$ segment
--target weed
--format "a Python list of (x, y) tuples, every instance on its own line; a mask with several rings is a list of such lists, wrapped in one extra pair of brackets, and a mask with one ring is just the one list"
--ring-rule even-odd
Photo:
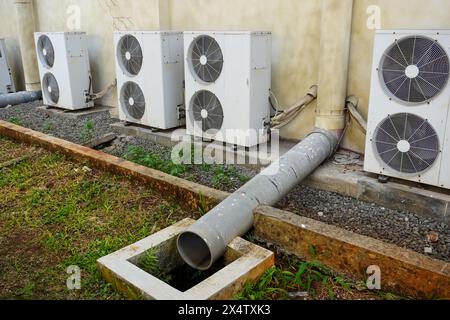
[(83, 141), (83, 142), (87, 142), (93, 139), (95, 131), (95, 129), (93, 121), (90, 119), (86, 121), (82, 130), (81, 137)]
[(50, 120), (46, 120), (43, 124), (43, 129), (44, 133), (50, 133), (54, 131), (55, 127), (54, 123)]
[(302, 292), (307, 292), (314, 297), (323, 290), (327, 290), (329, 299), (335, 299), (336, 297), (334, 290), (338, 286), (350, 292), (352, 286), (342, 277), (336, 275), (328, 268), (321, 263), (316, 261), (310, 262), (305, 262), (293, 261), (287, 270), (275, 267), (270, 269), (262, 276), (258, 282), (254, 283), (247, 283), (239, 294), (234, 298), (241, 300), (288, 299), (289, 293)]
[(8, 119), (9, 122), (19, 126), (22, 126), (23, 125), (23, 121), (20, 118), (13, 116)]
[(141, 165), (155, 169), (166, 173), (175, 176), (182, 176), (186, 171), (186, 166), (179, 164), (175, 164), (170, 160), (164, 160), (157, 154), (147, 152), (142, 148), (134, 146), (131, 146), (125, 154), (124, 157), (125, 159)]
[(202, 216), (206, 214), (208, 210), (208, 207), (205, 196), (201, 193), (199, 195), (199, 202), (198, 207), (200, 212)]
[(19, 289), (16, 293), (16, 295), (21, 297), (25, 299), (30, 299), (33, 295), (33, 291), (35, 287), (35, 285), (33, 282), (29, 282), (23, 288)]
[(212, 179), (213, 186), (216, 188), (224, 187), (228, 187), (233, 185), (233, 180), (238, 180), (242, 183), (246, 182), (250, 179), (248, 177), (239, 173), (235, 167), (227, 166), (215, 166), (214, 169), (214, 175)]

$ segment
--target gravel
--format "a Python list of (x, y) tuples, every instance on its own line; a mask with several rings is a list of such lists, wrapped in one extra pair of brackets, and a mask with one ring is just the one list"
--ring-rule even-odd
[[(430, 219), (426, 219), (412, 213), (388, 209), (340, 195), (299, 185), (283, 200), (276, 206), (306, 217), (332, 224), (351, 231), (398, 245), (438, 259), (450, 262), (450, 231), (447, 225)], [(103, 113), (91, 115), (80, 121), (68, 119), (57, 116), (49, 116), (35, 108), (42, 104), (40, 102), (0, 109), (0, 119), (8, 121), (19, 121), (23, 126), (77, 143), (85, 143), (88, 136), (92, 139), (114, 131), (108, 126), (118, 120), (110, 118), (108, 114)], [(181, 174), (181, 177), (208, 186), (231, 192), (236, 190), (249, 179), (258, 173), (258, 170), (243, 166), (211, 166), (193, 165), (188, 167), (186, 172)], [(158, 154), (165, 161), (170, 161), (171, 149), (138, 137), (120, 136), (109, 146), (102, 150), (118, 157), (123, 157), (128, 150), (130, 146), (137, 146), (150, 153)], [(93, 130), (86, 130), (86, 123), (89, 119), (93, 125)], [(429, 241), (437, 236), (437, 242)]]
[(87, 143), (91, 140), (111, 132), (110, 124), (118, 121), (110, 118), (109, 114), (104, 112), (85, 116), (79, 120), (66, 118), (56, 115), (50, 115), (37, 109), (37, 107), (42, 105), (42, 101), (36, 101), (34, 102), (20, 105), (12, 106), (6, 108), (0, 109), (0, 119), (16, 123), (25, 127), (76, 143), (81, 144)]
[[(450, 262), (450, 230), (446, 224), (421, 217), (412, 213), (384, 208), (372, 203), (367, 203), (333, 193), (319, 190), (300, 185), (293, 190), (278, 206), (283, 209), (296, 213), (300, 215), (334, 225), (353, 232), (395, 244), (401, 247), (410, 249), (434, 258)], [(431, 243), (428, 238), (431, 232), (435, 232), (438, 236), (438, 241)]]

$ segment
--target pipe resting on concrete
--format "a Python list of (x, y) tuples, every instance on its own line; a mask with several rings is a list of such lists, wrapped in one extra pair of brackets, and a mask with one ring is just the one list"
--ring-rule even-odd
[(345, 107), (347, 87), (348, 62), (349, 58), (353, 0), (322, 0), (321, 56), (320, 60), (318, 105), (316, 112), (316, 130), (278, 160), (209, 212), (179, 236), (177, 244), (179, 253), (183, 260), (194, 269), (207, 270), (224, 254), (227, 245), (236, 237), (244, 234), (253, 226), (253, 209), (260, 205), (274, 205), (291, 191), (290, 190), (307, 177), (328, 158), (334, 154), (342, 137), (345, 125)]
[(253, 226), (253, 209), (260, 205), (273, 205), (285, 197), (290, 190), (315, 170), (321, 164), (334, 153), (337, 142), (335, 135), (326, 131), (320, 130), (314, 132), (274, 163), (217, 206), (179, 236), (178, 241), (178, 250), (184, 261), (192, 267), (201, 270), (208, 270), (224, 253), (227, 245), (236, 237), (244, 234)]
[(42, 92), (40, 91), (23, 91), (21, 92), (12, 93), (8, 94), (4, 94), (0, 95), (0, 108), (3, 108), (9, 105), (16, 105), (31, 102), (42, 99)]

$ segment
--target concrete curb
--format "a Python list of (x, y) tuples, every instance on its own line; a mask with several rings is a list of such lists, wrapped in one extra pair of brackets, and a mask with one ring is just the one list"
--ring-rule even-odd
[[(450, 299), (450, 264), (443, 261), (436, 260), (409, 250), (368, 237), (364, 236), (288, 212), (269, 207), (262, 206), (255, 209), (255, 221), (254, 225), (257, 237), (280, 247), (288, 252), (308, 261), (317, 260), (338, 272), (366, 281), (369, 276), (366, 272), (369, 266), (378, 266), (381, 271), (381, 285), (383, 290), (389, 290), (407, 297), (422, 299)], [(316, 256), (311, 255), (311, 246), (315, 248)]]

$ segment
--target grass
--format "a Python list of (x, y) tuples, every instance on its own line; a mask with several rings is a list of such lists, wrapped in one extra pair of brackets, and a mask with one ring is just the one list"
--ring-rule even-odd
[(11, 116), (8, 120), (8, 122), (12, 123), (16, 125), (22, 126), (23, 125), (23, 121), (19, 118), (14, 116), (12, 118)]
[(95, 127), (93, 122), (91, 119), (87, 119), (85, 123), (82, 130), (81, 135), (82, 141), (86, 143), (93, 139), (95, 131)]
[(306, 262), (302, 262), (297, 260), (289, 261), (288, 267), (273, 267), (266, 272), (257, 283), (247, 283), (244, 288), (235, 298), (239, 300), (244, 300), (291, 299), (293, 294), (302, 293), (306, 293), (309, 297), (318, 298), (321, 296), (327, 299), (337, 299), (337, 291), (346, 291), (351, 294), (352, 286), (348, 280), (341, 276), (336, 275), (329, 269), (318, 261)]
[(43, 132), (45, 133), (49, 133), (53, 132), (55, 128), (55, 124), (50, 120), (46, 120), (45, 122), (44, 120), (43, 127)]
[[(240, 173), (234, 166), (211, 164), (204, 163), (199, 165), (185, 164), (176, 164), (171, 161), (171, 159), (167, 159), (159, 154), (147, 152), (143, 148), (135, 146), (130, 146), (123, 156), (127, 160), (151, 168), (164, 172), (171, 175), (184, 178), (190, 180), (194, 180), (191, 175), (198, 174), (196, 175), (207, 173), (211, 178), (211, 186), (218, 189), (225, 190), (229, 189), (237, 184), (240, 185), (248, 181), (248, 177)], [(196, 167), (200, 169), (200, 173), (194, 170)], [(190, 153), (194, 158), (194, 152)]]
[[(40, 150), (40, 156), (31, 158), (16, 165), (3, 170), (0, 174), (0, 243), (0, 299), (121, 299), (126, 298), (115, 292), (101, 277), (96, 266), (97, 259), (144, 238), (186, 217), (198, 218), (200, 213), (183, 210), (173, 199), (166, 199), (147, 187), (122, 178), (94, 170), (88, 171), (82, 168), (87, 164), (71, 162), (62, 155)], [(73, 265), (79, 266), (81, 270), (81, 290), (69, 291), (66, 286), (67, 268)], [(27, 153), (29, 148), (0, 138), (0, 160), (14, 151), (18, 157), (17, 150)]]
[(171, 161), (162, 159), (160, 155), (153, 153), (148, 153), (142, 148), (134, 146), (130, 146), (127, 152), (125, 153), (124, 158), (135, 163), (155, 169), (166, 173), (175, 176), (182, 176), (186, 172), (187, 168), (185, 165), (175, 164)]
[(237, 171), (235, 167), (227, 166), (226, 167), (222, 166), (215, 166), (213, 169), (214, 175), (212, 179), (213, 186), (217, 188), (224, 187), (222, 186), (228, 187), (232, 185), (233, 183), (233, 179), (238, 179), (240, 183), (244, 183), (246, 182), (250, 179), (249, 178), (241, 174)]

